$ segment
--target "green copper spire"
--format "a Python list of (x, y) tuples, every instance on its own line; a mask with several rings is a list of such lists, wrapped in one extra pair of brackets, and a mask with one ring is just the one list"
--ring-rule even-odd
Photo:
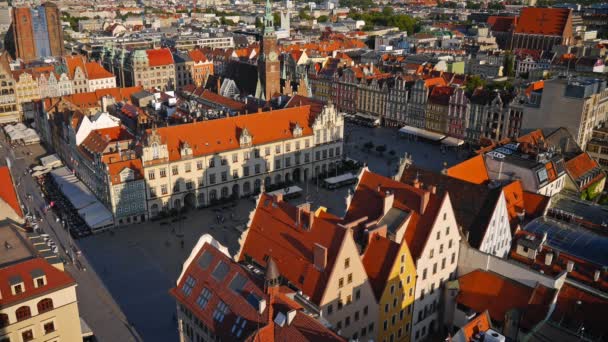
[(265, 35), (274, 32), (274, 19), (272, 11), (272, 6), (270, 2), (270, 0), (266, 0), (265, 12), (264, 21), (264, 33)]

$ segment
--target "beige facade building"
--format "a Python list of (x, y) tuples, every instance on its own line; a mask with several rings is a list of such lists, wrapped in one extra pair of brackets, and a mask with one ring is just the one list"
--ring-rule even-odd
[(17, 97), (15, 93), (15, 81), (12, 76), (11, 70), (9, 64), (8, 53), (3, 53), (0, 57), (0, 122), (1, 124), (21, 121), (21, 114), (18, 107), (17, 101)]
[(311, 114), (312, 106), (305, 106), (247, 115), (153, 129), (147, 132), (143, 149), (142, 160), (147, 191), (149, 217), (156, 217), (160, 212), (185, 207), (197, 207), (209, 205), (223, 199), (244, 196), (259, 192), (264, 184), (266, 188), (283, 186), (283, 184), (310, 179), (318, 175), (326, 174), (337, 166), (336, 162), (342, 159), (344, 121), (333, 105), (327, 105), (318, 113)]

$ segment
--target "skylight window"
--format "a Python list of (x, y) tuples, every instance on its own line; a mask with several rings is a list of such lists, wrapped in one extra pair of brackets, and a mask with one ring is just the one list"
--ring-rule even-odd
[(215, 268), (212, 273), (212, 275), (216, 280), (220, 282), (223, 281), (227, 274), (229, 270), (229, 265), (222, 261), (220, 261)]
[(225, 317), (230, 311), (227, 305), (227, 304), (222, 301), (220, 301), (217, 306), (215, 310), (213, 315), (213, 319), (221, 323), (224, 319)]
[(188, 277), (184, 283), (182, 288), (182, 292), (187, 296), (188, 296), (191, 294), (192, 290), (196, 283), (196, 279), (190, 276), (188, 276)]
[(213, 256), (210, 252), (206, 251), (204, 251), (202, 255), (199, 258), (198, 262), (199, 266), (203, 269), (207, 269), (209, 266), (213, 258)]
[(240, 293), (244, 286), (247, 282), (247, 278), (246, 278), (239, 273), (237, 273), (232, 280), (229, 285), (230, 289), (237, 293)]
[(196, 301), (198, 306), (202, 309), (205, 309), (211, 297), (211, 292), (206, 288), (204, 288)]

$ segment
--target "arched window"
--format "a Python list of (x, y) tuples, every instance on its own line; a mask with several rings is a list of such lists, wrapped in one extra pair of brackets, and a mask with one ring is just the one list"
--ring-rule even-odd
[(0, 314), (0, 329), (1, 329), (9, 325), (9, 319), (7, 314)]
[(53, 303), (52, 299), (48, 298), (47, 298), (40, 300), (37, 305), (38, 313), (41, 314), (49, 311), (53, 309)]
[(22, 321), (30, 318), (31, 316), (31, 312), (29, 307), (27, 306), (22, 306), (16, 310), (16, 315), (17, 321)]
[(152, 146), (152, 158), (154, 159), (158, 159), (159, 157), (159, 147), (157, 143), (153, 143)]

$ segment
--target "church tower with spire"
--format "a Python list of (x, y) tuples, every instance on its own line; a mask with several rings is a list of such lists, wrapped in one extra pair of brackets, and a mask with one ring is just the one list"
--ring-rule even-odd
[(264, 28), (260, 46), (261, 48), (258, 60), (258, 88), (256, 91), (256, 97), (269, 101), (274, 94), (280, 94), (280, 71), (279, 52), (277, 44), (277, 38), (274, 29), (274, 22), (272, 10), (272, 6), (269, 0), (266, 0), (266, 6), (264, 20)]

